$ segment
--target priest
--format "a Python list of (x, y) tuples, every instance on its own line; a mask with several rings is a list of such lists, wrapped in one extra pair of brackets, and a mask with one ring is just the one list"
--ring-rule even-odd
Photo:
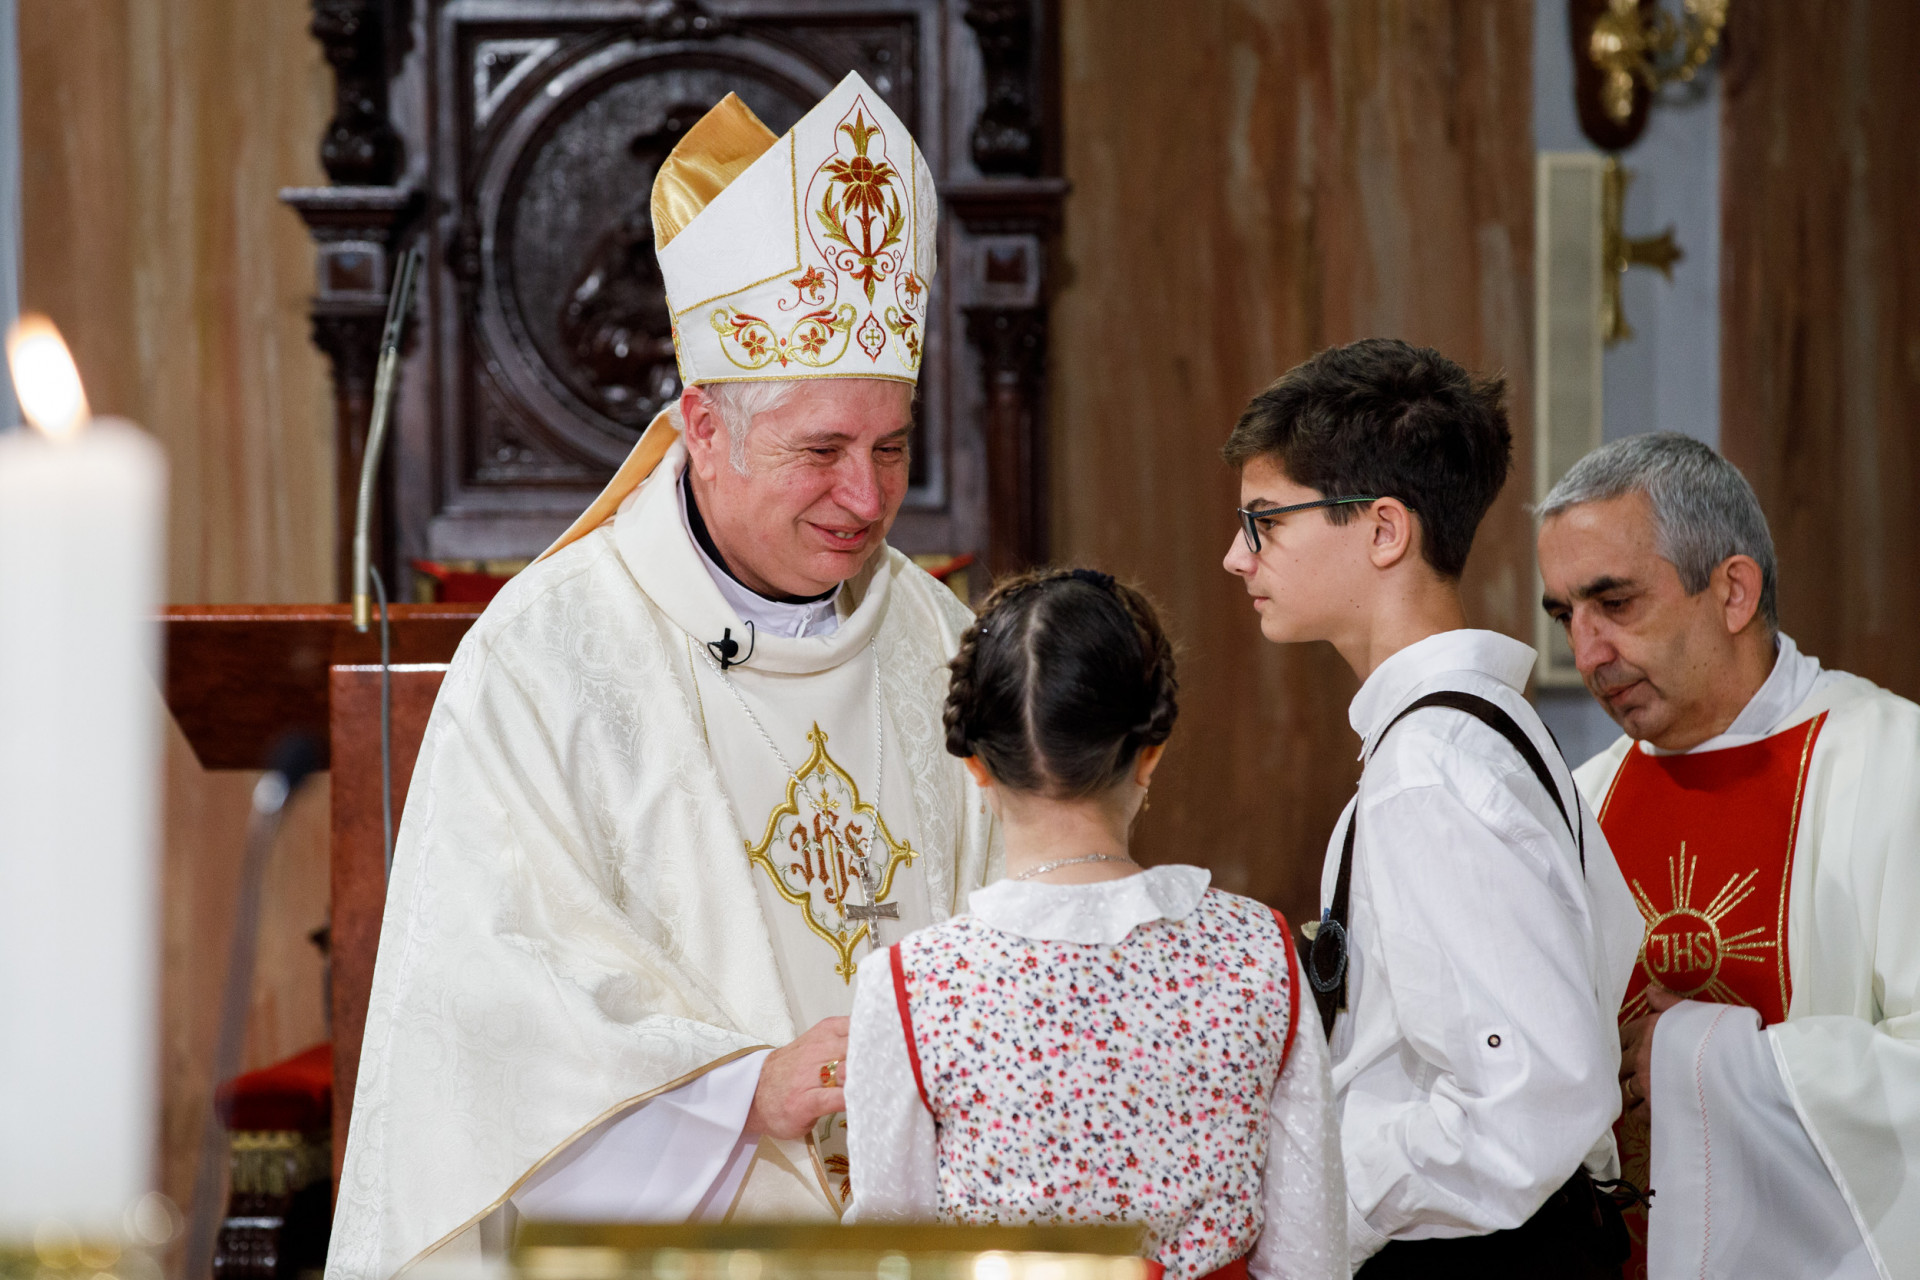
[(1775, 555), (1766, 521), (1747, 481), (1710, 447), (1683, 436), (1656, 433), (1611, 442), (1576, 464), (1542, 503), (1538, 548), (1547, 611), (1565, 627), (1584, 683), (1626, 734), (1576, 774), (1645, 917), (1645, 939), (1622, 1013), (1623, 1142), (1629, 1174), (1655, 1191), (1643, 1229), (1647, 1276), (1920, 1277), (1920, 982), (1920, 707), (1858, 677), (1824, 668), (1777, 628)]
[(971, 615), (947, 589), (884, 543), (907, 486), (908, 437), (934, 264), (936, 201), (929, 167), (900, 121), (858, 76), (849, 76), (780, 139), (731, 94), (690, 130), (657, 175), (651, 210), (685, 393), (649, 427), (608, 488), (544, 557), (509, 583), (459, 647), (425, 734), (397, 843), (331, 1244), (328, 1280), (384, 1280), (418, 1260), (480, 1258), (506, 1242), (519, 1216), (670, 1221), (756, 1217), (833, 1219), (848, 1191), (840, 1071), (855, 968), (863, 955), (947, 914), (989, 875), (991, 819), (942, 743), (947, 664)]

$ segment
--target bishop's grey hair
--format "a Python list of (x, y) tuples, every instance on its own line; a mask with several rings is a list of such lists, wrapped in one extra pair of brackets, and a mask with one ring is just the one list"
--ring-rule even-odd
[[(725, 382), (697, 384), (698, 389), (709, 401), (728, 433), (730, 462), (738, 474), (748, 475), (749, 468), (746, 450), (748, 434), (755, 418), (761, 414), (777, 410), (788, 400), (798, 384), (797, 379)], [(670, 420), (684, 435), (685, 427), (677, 402), (670, 409)]]
[(1674, 565), (1689, 595), (1705, 590), (1715, 569), (1732, 555), (1747, 555), (1757, 562), (1762, 574), (1760, 612), (1770, 630), (1777, 630), (1777, 561), (1769, 528), (1754, 491), (1740, 471), (1708, 445), (1678, 433), (1647, 433), (1613, 441), (1588, 454), (1573, 466), (1534, 510), (1543, 521), (1573, 507), (1637, 492), (1645, 494), (1652, 509), (1658, 553)]

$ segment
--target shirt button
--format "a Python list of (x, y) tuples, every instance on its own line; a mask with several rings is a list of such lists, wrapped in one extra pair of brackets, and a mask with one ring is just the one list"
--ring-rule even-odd
[(1499, 1048), (1502, 1042), (1501, 1037), (1497, 1034), (1488, 1035), (1487, 1042), (1488, 1046), (1492, 1048)]

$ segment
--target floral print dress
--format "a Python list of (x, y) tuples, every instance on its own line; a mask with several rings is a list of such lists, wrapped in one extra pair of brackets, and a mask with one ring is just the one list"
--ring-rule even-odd
[(1301, 992), (1288, 938), (1276, 914), (1248, 899), (1212, 889), (1202, 868), (1170, 866), (1087, 886), (999, 882), (971, 895), (970, 911), (865, 959), (859, 970), (846, 1070), (853, 1201), (848, 1219), (1028, 1223), (1127, 1222), (1148, 1226), (1154, 1256), (1174, 1280), (1192, 1280), (1244, 1257), (1255, 1277), (1347, 1277), (1346, 1202), (1324, 1044)]

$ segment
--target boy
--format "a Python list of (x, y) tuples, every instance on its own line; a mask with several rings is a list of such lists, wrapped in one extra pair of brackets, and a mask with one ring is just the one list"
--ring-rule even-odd
[(1244, 580), (1268, 641), (1330, 641), (1363, 682), (1349, 715), (1363, 742), (1363, 778), (1329, 845), (1309, 975), (1331, 1043), (1349, 1198), (1349, 1237), (1364, 1280), (1415, 1275), (1618, 1277), (1626, 1238), (1593, 1182), (1617, 1174), (1610, 1127), (1620, 1107), (1615, 1016), (1641, 936), (1639, 913), (1546, 728), (1521, 694), (1536, 656), (1526, 644), (1466, 625), (1458, 584), (1476, 528), (1507, 477), (1511, 444), (1500, 379), (1477, 380), (1434, 351), (1375, 338), (1323, 352), (1285, 375), (1250, 403), (1223, 450), (1241, 475), (1241, 529), (1223, 563)]

